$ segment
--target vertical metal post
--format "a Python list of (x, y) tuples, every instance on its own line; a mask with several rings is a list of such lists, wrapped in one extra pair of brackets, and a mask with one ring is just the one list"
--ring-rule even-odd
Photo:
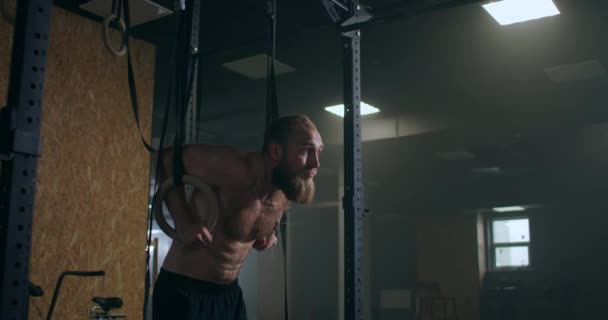
[(12, 60), (7, 105), (3, 110), (0, 128), (3, 142), (2, 149), (3, 154), (0, 173), (0, 250), (1, 268), (0, 314), (3, 320), (28, 320), (29, 296), (28, 286), (29, 280), (28, 274), (31, 249), (32, 222), (35, 194), (35, 183), (37, 171), (37, 158), (40, 154), (40, 130), (42, 103), (48, 43), (48, 37), (52, 0), (19, 0), (17, 4), (17, 14), (13, 39)]
[[(198, 141), (198, 113), (200, 96), (198, 96), (199, 90), (198, 82), (199, 82), (199, 64), (198, 59), (195, 59), (195, 63), (192, 64), (193, 80), (191, 92), (189, 92), (188, 105), (184, 124), (185, 130), (185, 137), (184, 141), (186, 144), (197, 143)], [(190, 55), (193, 56), (198, 55), (199, 47), (200, 6), (200, 0), (192, 0), (192, 16), (190, 39)]]
[[(343, 77), (344, 95), (344, 186), (344, 221), (345, 275), (345, 320), (363, 320), (362, 299), (362, 237), (363, 197), (362, 167), (361, 154), (361, 130), (360, 107), (361, 94), (360, 79), (360, 31), (358, 29), (342, 33), (344, 79)], [(349, 9), (350, 13), (357, 16), (358, 1), (351, 1)]]
[[(191, 23), (190, 38), (189, 57), (193, 62), (189, 67), (193, 69), (185, 71), (186, 75), (192, 72), (192, 87), (188, 95), (188, 102), (184, 124), (184, 143), (189, 144), (198, 143), (198, 115), (200, 98), (197, 94), (200, 92), (198, 84), (199, 80), (199, 61), (193, 56), (198, 55), (199, 45), (200, 6), (200, 0), (192, 0), (191, 5)], [(186, 184), (184, 186), (187, 199), (191, 199), (194, 188), (192, 185)]]

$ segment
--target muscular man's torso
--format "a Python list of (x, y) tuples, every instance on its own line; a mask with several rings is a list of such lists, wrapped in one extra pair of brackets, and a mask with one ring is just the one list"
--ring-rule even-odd
[(255, 240), (265, 237), (269, 240), (277, 226), (287, 205), (287, 200), (281, 192), (277, 192), (273, 199), (261, 199), (256, 191), (256, 187), (249, 190), (216, 189), (220, 211), (217, 225), (214, 230), (210, 230), (213, 234), (213, 241), (207, 246), (202, 248), (180, 243), (179, 241), (174, 240), (162, 266), (169, 271), (197, 279), (219, 283), (229, 283), (235, 280)]

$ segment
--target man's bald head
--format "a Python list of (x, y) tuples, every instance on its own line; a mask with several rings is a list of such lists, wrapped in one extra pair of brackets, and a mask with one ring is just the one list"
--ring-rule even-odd
[(296, 115), (292, 115), (281, 117), (272, 122), (272, 124), (266, 130), (264, 136), (264, 142), (262, 148), (262, 152), (267, 152), (270, 143), (278, 143), (285, 147), (289, 139), (299, 135), (314, 132), (318, 132), (316, 125), (307, 117), (303, 115), (297, 114)]

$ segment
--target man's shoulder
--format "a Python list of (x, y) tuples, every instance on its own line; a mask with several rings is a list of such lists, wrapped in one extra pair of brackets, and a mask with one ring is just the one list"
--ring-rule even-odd
[(235, 148), (227, 145), (213, 144), (189, 144), (185, 147), (194, 151), (203, 152), (207, 153), (208, 152), (220, 152), (237, 153), (241, 153)]
[(243, 162), (245, 161), (245, 154), (233, 147), (225, 145), (201, 144), (191, 144), (186, 147), (190, 153), (196, 155), (196, 157), (211, 159), (215, 159), (228, 161)]
[(192, 152), (196, 154), (195, 158), (197, 158), (200, 164), (206, 163), (212, 170), (217, 170), (216, 174), (220, 174), (227, 178), (223, 181), (231, 185), (234, 183), (245, 186), (251, 184), (255, 179), (254, 171), (251, 165), (251, 153), (245, 153), (233, 147), (224, 145), (198, 144), (188, 146)]

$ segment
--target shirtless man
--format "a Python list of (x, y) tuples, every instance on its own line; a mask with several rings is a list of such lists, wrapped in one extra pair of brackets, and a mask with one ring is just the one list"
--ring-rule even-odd
[[(213, 319), (222, 320), (246, 319), (246, 309), (237, 279), (241, 267), (251, 248), (262, 251), (277, 244), (276, 229), (289, 202), (310, 203), (314, 195), (314, 178), (319, 167), (319, 155), (323, 148), (322, 139), (313, 122), (305, 116), (297, 115), (279, 118), (266, 132), (262, 152), (242, 154), (231, 148), (222, 146), (190, 145), (183, 148), (183, 161), (186, 173), (199, 178), (216, 191), (219, 207), (218, 223), (214, 230), (208, 230), (204, 221), (196, 221), (190, 211), (196, 209), (186, 203), (183, 190), (174, 189), (166, 195), (165, 202), (172, 215), (178, 237), (171, 246), (155, 284), (153, 296), (153, 320)], [(164, 160), (164, 172), (172, 172), (173, 153), (169, 150)]]

